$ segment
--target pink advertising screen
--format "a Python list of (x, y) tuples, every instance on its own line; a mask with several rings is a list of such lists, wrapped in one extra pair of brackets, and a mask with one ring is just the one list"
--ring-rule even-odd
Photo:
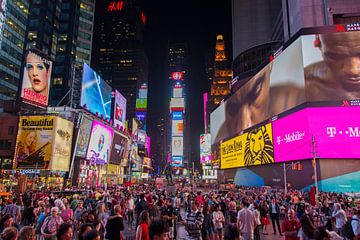
[(312, 149), (312, 136), (314, 136), (314, 147), (317, 158), (360, 158), (360, 106), (353, 106), (351, 107), (332, 107), (310, 108), (301, 110), (286, 117), (277, 120), (272, 122), (273, 130), (274, 150), (275, 162), (280, 162), (313, 158)]

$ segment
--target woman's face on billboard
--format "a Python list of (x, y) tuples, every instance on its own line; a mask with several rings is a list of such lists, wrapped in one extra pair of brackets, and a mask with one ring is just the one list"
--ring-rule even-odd
[(27, 136), (25, 140), (26, 146), (29, 147), (34, 143), (36, 135), (35, 132), (30, 132)]
[(46, 94), (47, 89), (48, 85), (48, 70), (45, 65), (44, 62), (33, 54), (29, 53), (26, 58), (26, 67), (28, 74), (29, 79), (31, 83), (33, 90), (38, 93)]

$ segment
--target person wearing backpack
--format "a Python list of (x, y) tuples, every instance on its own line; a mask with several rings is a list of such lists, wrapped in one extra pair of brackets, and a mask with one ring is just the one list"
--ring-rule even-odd
[(351, 240), (359, 240), (360, 238), (360, 221), (359, 223), (360, 210), (355, 210), (354, 214), (350, 220), (349, 218), (343, 227), (342, 231), (344, 235), (345, 238)]

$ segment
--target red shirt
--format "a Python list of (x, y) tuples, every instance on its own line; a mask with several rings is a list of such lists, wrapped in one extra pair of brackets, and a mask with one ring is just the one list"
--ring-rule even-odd
[[(286, 219), (282, 224), (282, 230), (284, 234), (287, 231), (298, 231), (300, 228), (300, 222), (296, 219), (290, 220)], [(300, 238), (296, 236), (286, 236), (285, 234), (285, 240), (300, 240)]]
[(148, 229), (148, 224), (144, 223), (143, 223), (140, 225), (142, 230), (141, 240), (149, 240)]

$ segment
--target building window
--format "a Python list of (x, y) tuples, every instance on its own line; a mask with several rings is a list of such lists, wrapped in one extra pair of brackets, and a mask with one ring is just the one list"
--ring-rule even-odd
[(62, 85), (63, 79), (62, 77), (56, 77), (55, 79), (54, 77), (53, 84), (54, 85)]
[(13, 135), (15, 130), (15, 127), (14, 126), (10, 126), (8, 129), (8, 135)]
[(8, 140), (0, 140), (0, 150), (10, 150), (11, 148), (11, 142)]

